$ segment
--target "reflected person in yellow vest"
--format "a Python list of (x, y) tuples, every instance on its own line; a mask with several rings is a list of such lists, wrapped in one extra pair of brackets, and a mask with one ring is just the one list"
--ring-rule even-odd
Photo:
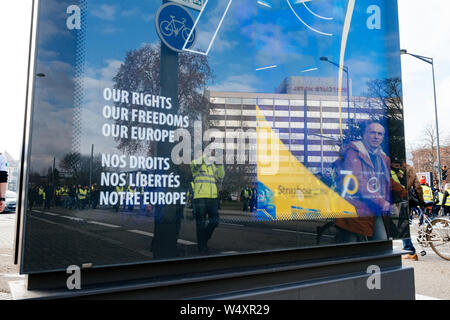
[[(193, 199), (193, 208), (196, 221), (198, 250), (202, 253), (208, 253), (208, 248), (207, 243), (212, 236), (214, 229), (219, 225), (218, 200), (218, 192), (217, 183), (224, 179), (225, 173), (224, 166), (214, 164), (212, 158), (202, 156), (193, 160), (190, 166), (194, 184)], [(208, 224), (205, 223), (208, 218)]]
[(443, 193), (438, 189), (434, 189), (433, 192), (433, 205), (431, 214), (432, 218), (436, 217), (439, 213), (440, 210), (442, 206), (443, 197)]
[(445, 190), (443, 194), (443, 197), (442, 204), (444, 207), (444, 216), (450, 216), (450, 183), (447, 183), (445, 186)]
[[(115, 187), (115, 191), (116, 191), (118, 195), (123, 192), (124, 192), (124, 187), (119, 185)], [(120, 207), (120, 201), (118, 201), (116, 205), (114, 207), (115, 211), (118, 212)], [(123, 204), (124, 209), (125, 211), (125, 204)]]
[(432, 188), (428, 186), (428, 185), (425, 178), (423, 176), (420, 180), (420, 183), (423, 191), (423, 195), (424, 201), (425, 203), (434, 201), (433, 200), (433, 195)]

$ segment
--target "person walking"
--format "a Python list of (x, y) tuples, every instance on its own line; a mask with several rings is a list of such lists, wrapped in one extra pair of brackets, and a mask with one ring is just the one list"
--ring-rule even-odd
[(241, 193), (241, 197), (243, 205), (242, 210), (244, 212), (248, 211), (250, 196), (250, 192), (248, 187), (246, 185), (244, 188), (243, 186)]
[(8, 179), (7, 164), (7, 160), (5, 156), (3, 156), (0, 152), (0, 213), (4, 211), (6, 207), (6, 199), (7, 183)]
[(38, 194), (39, 198), (38, 199), (38, 206), (42, 206), (44, 205), (45, 197), (46, 199), (45, 195), (45, 192), (43, 187), (41, 186), (39, 186), (38, 190)]
[[(194, 184), (193, 204), (195, 215), (197, 231), (197, 236), (198, 250), (202, 253), (208, 253), (208, 248), (207, 243), (212, 236), (214, 229), (219, 225), (218, 198), (218, 192), (217, 183), (224, 179), (225, 173), (223, 165), (216, 165), (211, 161), (203, 156), (192, 161), (190, 166)], [(207, 218), (208, 220), (208, 224), (206, 224)]]
[(443, 196), (442, 204), (444, 207), (444, 216), (450, 216), (450, 183), (447, 183), (445, 186), (445, 190)]
[(67, 208), (71, 210), (74, 209), (76, 209), (77, 203), (77, 189), (76, 185), (72, 185), (72, 187), (70, 187), (68, 194), (68, 199)]
[(86, 187), (82, 187), (81, 185), (78, 185), (77, 193), (78, 201), (78, 209), (83, 210), (85, 209), (86, 202), (88, 194)]
[(423, 192), (423, 198), (425, 202), (432, 202), (433, 200), (433, 192), (432, 188), (428, 185), (425, 178), (423, 176), (420, 180), (420, 184)]
[(53, 190), (54, 190), (52, 185), (48, 184), (44, 187), (44, 193), (45, 197), (44, 206), (45, 209), (50, 209), (52, 201), (53, 201)]
[(100, 190), (96, 183), (95, 182), (92, 186), (91, 197), (92, 200), (91, 201), (92, 209), (96, 210), (99, 203), (100, 195)]
[[(423, 193), (423, 189), (418, 179), (414, 168), (407, 164), (406, 163), (407, 184), (409, 204), (410, 210), (413, 208), (417, 208), (419, 209), (425, 205)], [(415, 261), (419, 260), (417, 255), (416, 250), (412, 242), (411, 238), (407, 238), (403, 240), (403, 250), (409, 251), (409, 254), (403, 255), (403, 259), (410, 259)]]
[(437, 188), (433, 190), (433, 204), (431, 214), (431, 219), (433, 219), (437, 216), (438, 216), (442, 206), (443, 194), (440, 189)]
[(253, 186), (253, 187), (251, 190), (250, 211), (253, 214), (251, 215), (256, 215), (257, 207), (257, 202), (258, 194), (257, 185), (256, 182)]

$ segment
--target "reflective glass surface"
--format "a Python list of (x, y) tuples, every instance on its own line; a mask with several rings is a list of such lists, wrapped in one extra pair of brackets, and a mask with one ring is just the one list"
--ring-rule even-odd
[(166, 2), (142, 0), (46, 0), (39, 3), (35, 72), (29, 152), (27, 159), (27, 203), (25, 208), (21, 272), (32, 273), (65, 269), (69, 266), (87, 264), (97, 267), (279, 250), (409, 237), (407, 192), (397, 8), (397, 1), (312, 0), (183, 0)]

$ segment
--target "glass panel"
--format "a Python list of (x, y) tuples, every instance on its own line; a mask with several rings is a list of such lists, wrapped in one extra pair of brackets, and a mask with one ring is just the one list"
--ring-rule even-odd
[(225, 104), (225, 98), (215, 97), (211, 97), (210, 100), (211, 103), (218, 104)]
[(258, 104), (261, 105), (273, 106), (274, 101), (272, 100), (274, 99), (259, 98), (258, 100)]
[(241, 98), (227, 98), (225, 99), (226, 103), (227, 104), (241, 104), (242, 102)]
[(244, 103), (242, 104), (249, 105), (254, 105), (252, 106), (256, 105), (256, 103), (257, 99), (255, 98), (243, 98), (242, 102)]
[(30, 152), (27, 159), (28, 188), (25, 215), (21, 271), (25, 273), (65, 270), (69, 265), (89, 263), (96, 267), (142, 263), (165, 260), (279, 250), (361, 241), (408, 237), (401, 79), (396, 0), (382, 0), (375, 2), (383, 18), (367, 14), (368, 4), (361, 3), (354, 7), (341, 0), (298, 1), (210, 0), (200, 11), (184, 7), (177, 1), (61, 0), (40, 2), (35, 85), (33, 95)]

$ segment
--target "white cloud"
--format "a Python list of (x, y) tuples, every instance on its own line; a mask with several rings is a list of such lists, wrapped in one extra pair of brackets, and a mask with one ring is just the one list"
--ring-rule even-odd
[[(216, 2), (209, 2), (202, 14), (202, 18), (198, 22), (196, 26), (196, 44), (190, 49), (202, 52), (206, 52), (213, 39), (215, 33), (219, 26), (220, 21), (225, 11), (228, 1), (220, 1)], [(236, 22), (231, 19), (225, 19), (221, 25), (211, 48), (211, 54), (222, 52), (238, 45), (238, 42), (226, 37), (226, 33)]]
[(257, 92), (259, 80), (256, 76), (249, 74), (250, 75), (231, 76), (226, 79), (222, 82), (216, 85), (209, 87), (208, 90), (215, 91), (219, 91), (242, 92)]
[(103, 4), (103, 5), (93, 9), (90, 11), (92, 15), (100, 19), (110, 21), (115, 20), (117, 11), (117, 6)]
[(84, 103), (82, 109), (82, 127), (81, 146), (85, 148), (81, 152), (89, 153), (90, 151), (91, 144), (94, 144), (95, 148), (95, 153), (102, 152), (115, 152), (114, 147), (117, 145), (112, 138), (106, 138), (101, 135), (101, 125), (104, 123), (108, 123), (109, 121), (103, 118), (101, 111), (106, 102), (103, 99), (103, 90), (106, 88), (112, 88), (114, 85), (113, 78), (117, 73), (123, 61), (109, 59), (105, 61), (105, 66), (97, 69), (92, 68), (88, 68), (86, 75), (83, 80), (85, 90)]
[(28, 52), (30, 25), (29, 17), (31, 16), (31, 1), (13, 1), (11, 2), (2, 2), (0, 13), (0, 26), (1, 40), (4, 45), (0, 53), (0, 69), (2, 72), (0, 79), (0, 93), (2, 97), (2, 102), (0, 105), (0, 111), (2, 122), (0, 129), (0, 149), (3, 153), (6, 149), (15, 159), (19, 159), (22, 143), (22, 133), (24, 118), (26, 86), (26, 82), (28, 61)]

